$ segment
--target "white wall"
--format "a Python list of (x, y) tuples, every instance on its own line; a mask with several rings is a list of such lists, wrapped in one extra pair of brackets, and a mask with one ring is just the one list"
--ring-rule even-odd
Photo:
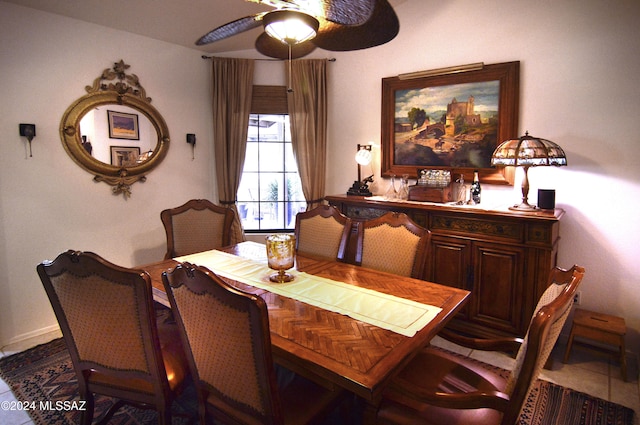
[[(164, 232), (159, 216), (162, 209), (178, 205), (191, 198), (216, 198), (211, 142), (210, 62), (202, 60), (200, 52), (141, 37), (135, 35), (0, 2), (0, 90), (2, 94), (0, 128), (0, 241), (0, 346), (58, 326), (35, 270), (38, 263), (68, 249), (91, 250), (118, 264), (130, 266), (152, 262), (163, 258), (166, 245)], [(146, 182), (133, 184), (131, 199), (112, 195), (110, 185), (92, 182), (92, 176), (74, 163), (63, 148), (59, 134), (61, 116), (71, 102), (87, 93), (84, 88), (121, 58), (132, 67), (128, 71), (137, 75), (156, 109), (164, 116), (171, 138), (168, 155), (158, 168), (149, 174)], [(35, 123), (38, 132), (32, 143), (33, 157), (26, 156), (25, 139), (18, 134), (18, 123)], [(186, 142), (186, 133), (195, 133), (197, 137), (195, 158), (192, 162), (191, 147)]]
[[(567, 211), (560, 227), (559, 265), (567, 268), (576, 263), (587, 268), (582, 287), (582, 307), (622, 316), (626, 319), (631, 347), (636, 354), (640, 346), (640, 292), (637, 288), (640, 283), (640, 222), (637, 217), (640, 203), (640, 138), (637, 128), (640, 111), (640, 36), (636, 25), (640, 16), (640, 3), (635, 0), (602, 1), (598, 0), (528, 1), (461, 0), (446, 2), (407, 0), (396, 7), (401, 25), (399, 36), (388, 44), (364, 51), (335, 54), (337, 60), (330, 68), (329, 169), (327, 187), (328, 194), (344, 193), (356, 176), (356, 166), (353, 159), (357, 143), (380, 142), (381, 79), (403, 73), (479, 62), (496, 63), (519, 60), (521, 64), (519, 130), (557, 142), (567, 153), (569, 166), (560, 168), (543, 167), (530, 169), (530, 201), (536, 203), (538, 187), (556, 189), (557, 205)], [(483, 187), (483, 203), (507, 205), (517, 203), (521, 196), (518, 178), (515, 187)], [(382, 194), (389, 183), (378, 178), (377, 193)], [(379, 176), (379, 149), (376, 171)]]
[[(56, 324), (34, 270), (37, 263), (65, 249), (91, 249), (124, 266), (153, 261), (162, 256), (165, 242), (158, 211), (192, 197), (213, 197), (211, 153), (205, 146), (210, 139), (209, 62), (201, 60), (198, 52), (76, 21), (39, 13), (0, 2), (0, 57), (2, 105), (0, 167), (0, 345)], [(520, 134), (528, 130), (534, 135), (555, 141), (567, 151), (569, 167), (530, 170), (532, 202), (539, 187), (556, 189), (558, 206), (568, 211), (561, 224), (560, 266), (568, 267), (577, 262), (587, 269), (581, 295), (583, 307), (626, 317), (630, 347), (636, 354), (640, 346), (640, 296), (637, 291), (639, 226), (636, 213), (640, 208), (640, 145), (635, 123), (640, 109), (640, 38), (635, 26), (640, 14), (637, 0), (529, 1), (458, 0), (438, 3), (421, 0), (406, 0), (395, 7), (401, 22), (400, 35), (390, 43), (373, 49), (344, 53), (315, 52), (311, 57), (336, 57), (337, 61), (329, 65), (330, 102), (327, 194), (344, 193), (357, 175), (353, 156), (357, 142), (380, 141), (381, 79), (401, 73), (479, 62), (492, 63), (521, 60), (520, 107)], [(72, 163), (62, 148), (58, 134), (59, 119), (70, 102), (105, 68), (121, 58), (128, 62), (167, 121), (173, 141), (167, 158), (145, 183), (134, 185), (132, 198), (127, 201), (111, 196), (106, 185), (92, 183), (91, 176)], [(508, 205), (519, 200), (518, 180), (515, 187), (483, 187), (483, 202)], [(256, 80), (258, 84), (283, 84), (282, 63), (258, 62)], [(20, 121), (38, 124), (33, 158), (25, 158), (24, 145), (16, 130)], [(185, 133), (197, 133), (196, 161), (191, 162), (190, 148), (184, 141)], [(226, 56), (259, 57), (255, 52), (239, 52)], [(377, 177), (379, 193), (387, 186)]]

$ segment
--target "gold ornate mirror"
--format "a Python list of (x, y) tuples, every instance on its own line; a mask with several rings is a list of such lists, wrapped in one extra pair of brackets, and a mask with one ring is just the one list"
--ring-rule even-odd
[(131, 193), (131, 185), (137, 181), (145, 181), (147, 173), (154, 169), (166, 156), (170, 140), (167, 126), (161, 114), (150, 104), (151, 100), (141, 85), (137, 76), (126, 72), (130, 66), (121, 61), (114, 63), (113, 69), (105, 69), (92, 85), (85, 87), (87, 94), (72, 103), (63, 115), (60, 127), (60, 134), (64, 148), (75, 162), (90, 173), (95, 175), (94, 181), (102, 181), (113, 186), (112, 190), (115, 195), (122, 194), (126, 199)]

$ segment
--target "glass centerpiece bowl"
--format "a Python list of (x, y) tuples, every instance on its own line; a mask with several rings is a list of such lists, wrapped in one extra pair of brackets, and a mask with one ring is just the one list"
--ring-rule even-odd
[(288, 282), (293, 280), (295, 276), (285, 271), (294, 267), (295, 257), (295, 235), (291, 234), (274, 234), (266, 237), (266, 246), (268, 263), (268, 267), (278, 272), (269, 276), (270, 281), (279, 283)]

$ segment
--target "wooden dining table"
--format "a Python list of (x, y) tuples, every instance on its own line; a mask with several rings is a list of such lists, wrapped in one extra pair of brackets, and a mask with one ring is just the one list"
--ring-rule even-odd
[[(327, 310), (228, 278), (223, 278), (232, 286), (257, 295), (265, 300), (268, 308), (273, 356), (277, 363), (330, 388), (337, 386), (348, 390), (365, 400), (369, 408), (374, 408), (378, 403), (386, 383), (409, 362), (420, 349), (428, 344), (465, 303), (469, 295), (468, 291), (416, 279), (396, 275), (337, 261), (329, 261), (304, 255), (297, 255), (294, 270), (440, 308), (439, 313), (425, 326), (410, 337), (358, 320), (346, 315)], [(138, 267), (148, 272), (151, 277), (155, 300), (168, 306), (168, 300), (162, 280), (162, 272), (176, 266), (179, 262), (174, 259), (170, 259)], [(267, 262), (265, 245), (253, 242), (243, 242), (219, 250), (250, 260)]]

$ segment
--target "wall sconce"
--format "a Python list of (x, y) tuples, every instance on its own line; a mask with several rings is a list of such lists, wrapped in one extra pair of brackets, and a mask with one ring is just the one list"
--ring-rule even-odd
[(196, 135), (194, 134), (186, 134), (186, 142), (191, 145), (192, 149), (192, 161), (195, 157), (195, 153)]
[(560, 146), (553, 142), (548, 140), (531, 136), (526, 131), (525, 135), (517, 139), (513, 139), (502, 142), (495, 150), (491, 159), (491, 165), (500, 166), (522, 166), (524, 170), (524, 177), (522, 183), (522, 203), (508, 208), (512, 210), (524, 212), (534, 212), (539, 209), (534, 205), (528, 204), (528, 194), (529, 190), (528, 171), (529, 167), (534, 166), (567, 166), (567, 161), (566, 154)]
[(140, 164), (151, 158), (153, 156), (154, 152), (153, 150), (148, 150), (150, 151), (145, 152), (138, 156), (138, 158), (136, 161), (137, 164)]
[(370, 164), (372, 159), (372, 145), (364, 145), (358, 144), (355, 159), (358, 165), (357, 172), (357, 176), (358, 180), (354, 181), (353, 185), (348, 189), (347, 195), (360, 196), (372, 196), (367, 183), (369, 182), (373, 182), (373, 174), (361, 181), (361, 166)]
[(19, 124), (19, 132), (20, 136), (23, 136), (27, 138), (29, 146), (29, 156), (32, 157), (31, 142), (35, 136), (36, 134), (36, 128), (35, 124)]

